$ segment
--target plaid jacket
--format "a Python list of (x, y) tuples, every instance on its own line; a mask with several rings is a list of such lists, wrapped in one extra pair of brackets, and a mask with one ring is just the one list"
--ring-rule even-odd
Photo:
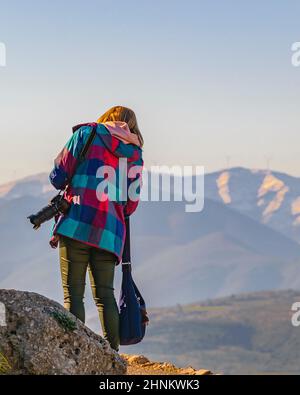
[[(55, 165), (50, 175), (50, 180), (55, 189), (62, 190), (67, 186), (64, 196), (72, 204), (69, 211), (65, 216), (60, 216), (53, 229), (53, 234), (63, 235), (101, 249), (114, 253), (120, 262), (124, 245), (126, 228), (124, 217), (132, 214), (137, 208), (141, 185), (141, 174), (143, 165), (142, 150), (136, 145), (124, 143), (116, 137), (112, 136), (104, 124), (82, 124), (72, 129), (74, 133), (64, 148), (55, 160)], [(79, 163), (79, 155), (91, 132), (93, 125), (97, 127), (96, 135), (88, 151), (85, 160)], [(134, 190), (134, 200), (131, 195), (127, 197), (128, 188)], [(127, 163), (127, 170), (120, 164), (120, 158)], [(108, 174), (102, 166), (109, 166)]]

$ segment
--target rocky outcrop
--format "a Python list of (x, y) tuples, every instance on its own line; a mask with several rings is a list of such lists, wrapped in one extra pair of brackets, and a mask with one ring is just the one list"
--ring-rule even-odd
[(54, 375), (91, 374), (95, 375), (114, 374), (126, 374), (126, 363), (115, 351), (111, 349), (107, 341), (94, 333), (57, 303), (37, 294), (12, 290), (0, 290), (0, 373), (13, 374)]
[(155, 362), (151, 361), (143, 355), (130, 355), (122, 354), (122, 356), (126, 361), (128, 365), (127, 370), (127, 374), (132, 375), (212, 375), (211, 371), (203, 369), (197, 370), (191, 367), (183, 368), (179, 368), (172, 364), (168, 362)]

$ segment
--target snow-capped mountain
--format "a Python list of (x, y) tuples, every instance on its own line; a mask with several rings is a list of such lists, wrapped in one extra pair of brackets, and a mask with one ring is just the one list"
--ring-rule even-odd
[(18, 198), (26, 196), (31, 196), (40, 197), (44, 194), (48, 194), (54, 190), (49, 181), (48, 175), (45, 173), (39, 173), (39, 174), (26, 177), (20, 180), (14, 181), (1, 185), (0, 186), (0, 198), (5, 199), (5, 200)]
[(209, 174), (205, 178), (205, 195), (206, 197), (220, 202), (278, 231), (291, 238), (300, 242), (300, 178), (290, 176), (284, 173), (261, 170), (253, 170), (242, 168), (233, 168)]

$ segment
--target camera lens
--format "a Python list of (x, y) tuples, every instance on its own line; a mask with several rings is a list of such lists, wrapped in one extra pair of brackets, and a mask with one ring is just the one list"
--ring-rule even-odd
[(31, 224), (35, 226), (39, 226), (39, 221), (38, 223), (36, 215), (31, 215), (27, 218), (30, 220)]
[(40, 210), (37, 214), (33, 215), (31, 215), (27, 218), (30, 220), (31, 224), (33, 224), (35, 229), (39, 228), (41, 225), (43, 223), (51, 219), (56, 215), (58, 211), (55, 205), (49, 205)]

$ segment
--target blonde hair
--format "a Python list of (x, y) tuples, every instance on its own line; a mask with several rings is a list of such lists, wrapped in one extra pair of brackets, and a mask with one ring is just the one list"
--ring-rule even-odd
[(137, 121), (136, 116), (133, 110), (130, 109), (122, 106), (115, 106), (111, 108), (100, 117), (97, 121), (99, 123), (103, 123), (113, 121), (120, 121), (125, 122), (127, 123), (129, 128), (132, 133), (136, 134), (139, 140), (141, 147), (143, 146), (144, 142), (142, 135), (139, 129)]

